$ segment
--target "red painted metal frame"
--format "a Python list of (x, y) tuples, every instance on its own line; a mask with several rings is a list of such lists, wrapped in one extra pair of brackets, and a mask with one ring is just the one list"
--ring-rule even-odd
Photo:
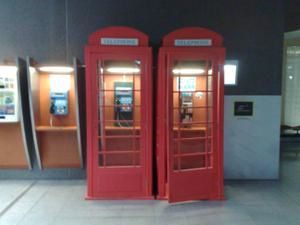
[[(153, 199), (152, 186), (152, 97), (152, 51), (148, 44), (148, 37), (144, 34), (134, 29), (126, 27), (108, 27), (95, 32), (89, 38), (89, 42), (85, 49), (86, 71), (86, 99), (87, 121), (87, 192), (86, 199)], [(97, 60), (102, 62), (105, 60), (140, 60), (141, 62), (141, 116), (141, 128), (140, 166), (136, 166), (120, 167), (116, 166), (112, 167), (99, 167), (98, 164), (98, 113), (97, 70)], [(102, 46), (100, 43), (100, 37), (115, 38), (136, 38), (140, 41), (138, 46)]]
[[(163, 40), (163, 47), (160, 48), (159, 53), (157, 88), (158, 92), (156, 100), (157, 107), (156, 108), (156, 162), (158, 174), (158, 199), (169, 199), (170, 202), (174, 202), (191, 200), (210, 199), (219, 200), (224, 199), (223, 180), (223, 122), (224, 100), (224, 87), (223, 68), (225, 57), (225, 48), (222, 47), (222, 37), (218, 34), (207, 29), (195, 27), (189, 27), (176, 30), (165, 36)], [(170, 64), (175, 59), (198, 59), (211, 60), (217, 73), (212, 75), (218, 78), (214, 80), (213, 97), (215, 106), (213, 114), (216, 121), (214, 125), (215, 127), (215, 138), (212, 140), (215, 145), (214, 150), (214, 167), (212, 171), (203, 175), (199, 171), (193, 170), (187, 171), (178, 176), (173, 169), (171, 161), (172, 154), (172, 150), (169, 145), (170, 133), (170, 121), (173, 117), (168, 113), (171, 108), (170, 103), (171, 94), (169, 87), (172, 83), (170, 76)], [(174, 44), (175, 39), (212, 39), (212, 46), (198, 47), (193, 46), (175, 47)], [(200, 191), (207, 190), (204, 193)]]

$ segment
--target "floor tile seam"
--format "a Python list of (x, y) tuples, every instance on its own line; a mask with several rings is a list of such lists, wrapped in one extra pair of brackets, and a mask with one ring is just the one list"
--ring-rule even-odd
[[(67, 203), (67, 201), (65, 201), (57, 211), (56, 214), (55, 212), (53, 216), (52, 214), (53, 218), (51, 222), (52, 225), (55, 221), (57, 217), (58, 218), (59, 217), (62, 210), (65, 206)], [(44, 195), (47, 193), (42, 194)]]
[[(66, 217), (62, 215), (62, 210), (65, 206), (67, 203), (67, 202), (66, 200), (64, 204), (62, 204), (61, 208), (60, 206), (60, 210), (57, 211), (59, 212), (55, 215), (58, 217)], [(120, 217), (121, 217), (124, 211), (124, 209), (122, 206), (120, 209), (116, 209), (119, 211)], [(110, 216), (105, 216), (101, 215), (99, 216), (93, 216), (96, 217), (103, 218), (112, 217)], [(114, 211), (112, 209), (108, 208), (104, 208), (100, 210), (110, 211)], [(68, 217), (67, 215), (66, 219)]]
[(289, 201), (293, 202), (298, 206), (300, 207), (300, 201), (294, 200), (296, 199), (291, 196), (290, 195), (289, 193), (285, 191), (281, 188), (280, 187), (278, 191), (284, 195)]
[(299, 208), (300, 206), (300, 200), (297, 200), (291, 196), (287, 193), (287, 194), (289, 198), (290, 200), (291, 198), (291, 202), (294, 202)]
[(58, 216), (61, 212), (64, 207), (66, 206), (67, 202), (68, 201), (64, 201), (63, 205), (62, 203), (61, 206), (56, 215)]
[(25, 196), (25, 194), (29, 192), (37, 182), (38, 181), (34, 181), (32, 182), (22, 190), (20, 194), (19, 194), (9, 203), (7, 205), (0, 213), (0, 218), (5, 215), (6, 212), (10, 209), (24, 196)]
[[(24, 219), (27, 214), (31, 212), (34, 207), (36, 206), (37, 202), (39, 202), (46, 194), (47, 190), (49, 190), (49, 188), (48, 188), (45, 190), (44, 191), (38, 199), (36, 199), (32, 205), (22, 217), (18, 222), (17, 225), (21, 225), (21, 223)], [(36, 180), (34, 185), (36, 185), (38, 182), (38, 180)]]

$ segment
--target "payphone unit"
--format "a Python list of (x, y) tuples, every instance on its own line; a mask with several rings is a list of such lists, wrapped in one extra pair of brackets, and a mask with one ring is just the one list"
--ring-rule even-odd
[(177, 77), (177, 90), (180, 91), (180, 101), (179, 103), (181, 106), (180, 116), (180, 120), (184, 126), (184, 127), (188, 127), (188, 123), (192, 122), (193, 118), (193, 90), (194, 92), (196, 88), (195, 85), (196, 77), (185, 76), (183, 77)]
[[(132, 126), (133, 112), (133, 94), (132, 92), (133, 88), (133, 84), (130, 82), (116, 82), (114, 83), (115, 91), (115, 97), (114, 95), (115, 101), (115, 119), (117, 122), (116, 121), (115, 125), (121, 127), (127, 127)], [(125, 122), (120, 122), (120, 121), (124, 121)]]
[(65, 92), (51, 92), (50, 95), (51, 100), (50, 107), (50, 113), (54, 115), (59, 115), (64, 116), (68, 114), (68, 93), (67, 91)]
[(70, 75), (64, 74), (51, 74), (49, 75), (50, 81), (50, 114), (51, 114), (55, 116), (64, 116), (68, 115), (69, 109), (68, 110), (69, 104), (69, 100), (70, 80)]

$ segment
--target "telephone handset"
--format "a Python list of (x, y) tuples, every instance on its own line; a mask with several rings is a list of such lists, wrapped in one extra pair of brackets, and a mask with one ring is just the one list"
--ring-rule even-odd
[(51, 99), (50, 108), (50, 114), (54, 114), (55, 112), (55, 101)]

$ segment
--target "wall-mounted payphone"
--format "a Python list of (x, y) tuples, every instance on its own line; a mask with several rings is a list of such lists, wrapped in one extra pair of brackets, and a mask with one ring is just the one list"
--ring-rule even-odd
[(182, 92), (180, 95), (181, 110), (180, 115), (180, 119), (183, 124), (186, 123), (192, 122), (193, 112), (192, 108), (193, 106), (192, 93), (186, 92)]
[(114, 85), (115, 94), (114, 92), (115, 112), (115, 119), (116, 121), (115, 126), (126, 127), (132, 126), (133, 112), (133, 83), (129, 82), (115, 82)]
[(51, 100), (50, 107), (50, 113), (54, 115), (67, 115), (68, 113), (68, 93), (67, 91), (65, 92), (51, 92), (50, 95)]
[(64, 74), (51, 74), (50, 77), (50, 114), (57, 116), (65, 116), (68, 114), (69, 110), (68, 111), (69, 105), (69, 99), (70, 79), (70, 75)]
[(195, 91), (196, 87), (196, 77), (188, 76), (184, 76), (182, 77), (178, 77), (177, 79), (178, 87), (177, 85), (179, 92), (180, 90), (180, 109), (181, 107), (180, 115), (180, 119), (183, 124), (187, 123), (192, 122), (193, 116), (193, 109), (192, 111), (193, 105), (193, 91)]
[(14, 69), (11, 66), (12, 69), (8, 69), (4, 72), (0, 71), (0, 122), (15, 122), (19, 121), (18, 112), (18, 89), (16, 69)]

